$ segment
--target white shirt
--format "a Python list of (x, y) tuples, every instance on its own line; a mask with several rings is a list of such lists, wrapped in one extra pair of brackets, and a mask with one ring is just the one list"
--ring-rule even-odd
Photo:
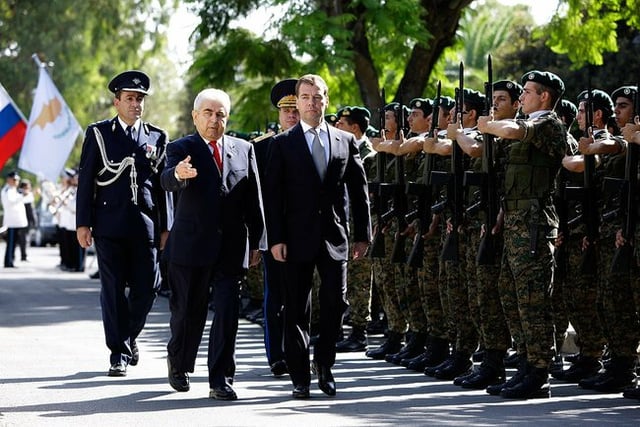
[(28, 221), (26, 213), (26, 209), (24, 203), (24, 196), (18, 192), (17, 187), (6, 185), (1, 189), (1, 201), (4, 213), (3, 220), (3, 228), (23, 228), (28, 226)]

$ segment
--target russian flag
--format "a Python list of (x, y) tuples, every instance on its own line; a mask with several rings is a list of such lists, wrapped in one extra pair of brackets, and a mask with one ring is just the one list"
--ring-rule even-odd
[(9, 158), (21, 147), (26, 133), (27, 123), (23, 115), (0, 83), (0, 169), (2, 169)]

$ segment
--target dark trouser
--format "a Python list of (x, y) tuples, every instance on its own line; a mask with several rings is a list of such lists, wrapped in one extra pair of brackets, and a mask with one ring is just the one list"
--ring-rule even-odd
[(4, 267), (13, 267), (14, 263), (14, 256), (17, 240), (18, 228), (8, 228), (6, 236), (6, 244), (4, 262)]
[(29, 229), (28, 227), (23, 227), (25, 228), (21, 228), (17, 229), (17, 242), (20, 250), (21, 260), (23, 261), (27, 260), (27, 250), (26, 252), (27, 244), (27, 237)]
[[(156, 286), (158, 282), (158, 265), (156, 261), (156, 250), (148, 240), (137, 237), (119, 239), (100, 237), (94, 237), (95, 246), (100, 268), (102, 315), (107, 347), (111, 350), (110, 362), (114, 364), (119, 362), (128, 363), (131, 358), (130, 340), (135, 340), (144, 327), (147, 315), (152, 307), (156, 292)], [(129, 287), (128, 293), (124, 290)]]
[(270, 252), (264, 252), (262, 256), (264, 271), (264, 339), (267, 358), (269, 366), (278, 361), (284, 360), (283, 333), (283, 302), (284, 298), (283, 279), (283, 264), (274, 260)]
[(62, 259), (62, 265), (73, 271), (84, 271), (85, 250), (79, 244), (76, 231), (77, 230), (61, 229), (61, 245), (63, 242)]
[(180, 372), (193, 372), (198, 351), (207, 317), (210, 287), (213, 284), (213, 297), (214, 317), (210, 331), (208, 355), (209, 381), (211, 388), (225, 385), (225, 377), (233, 377), (235, 370), (235, 346), (238, 324), (240, 289), (240, 276), (215, 275), (213, 266), (186, 266), (168, 263), (169, 285), (171, 290), (170, 303), (171, 316), (170, 321), (171, 337), (167, 346), (168, 356), (173, 367)]
[(319, 365), (330, 367), (335, 363), (336, 349), (336, 343), (344, 312), (348, 305), (346, 301), (346, 261), (335, 261), (323, 248), (315, 260), (307, 262), (298, 262), (288, 261), (284, 264), (285, 270), (286, 291), (285, 296), (285, 350), (286, 360), (293, 385), (310, 385), (309, 335), (311, 312), (311, 295), (313, 272), (316, 266), (321, 280), (319, 301), (320, 307), (320, 320), (318, 341), (314, 348), (314, 358)]

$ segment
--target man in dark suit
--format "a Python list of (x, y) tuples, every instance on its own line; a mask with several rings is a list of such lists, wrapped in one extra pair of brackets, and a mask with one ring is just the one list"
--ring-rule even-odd
[(170, 321), (171, 337), (167, 346), (167, 357), (169, 384), (178, 391), (189, 391), (189, 373), (193, 371), (208, 312), (209, 286), (213, 286), (213, 308), (215, 313), (210, 332), (208, 354), (210, 397), (222, 400), (234, 400), (238, 398), (231, 386), (235, 369), (235, 345), (238, 323), (240, 282), (248, 267), (259, 263), (259, 250), (266, 249), (261, 193), (253, 146), (248, 142), (224, 134), (230, 108), (230, 99), (226, 93), (217, 89), (205, 89), (195, 98), (192, 116), (197, 132), (168, 144), (166, 168), (161, 176), (163, 188), (178, 193), (174, 220), (164, 253), (168, 263), (171, 317)]
[(285, 279), (285, 357), (294, 387), (293, 398), (309, 398), (309, 339), (312, 279), (314, 268), (318, 270), (321, 279), (320, 294), (320, 333), (314, 352), (313, 367), (317, 374), (320, 389), (329, 396), (335, 395), (336, 387), (331, 368), (335, 362), (336, 342), (344, 311), (348, 305), (346, 301), (346, 268), (349, 249), (347, 212), (350, 204), (354, 231), (353, 259), (364, 256), (371, 236), (367, 182), (355, 139), (353, 135), (327, 125), (324, 116), (328, 101), (328, 89), (323, 79), (316, 75), (306, 75), (300, 78), (296, 86), (297, 106), (302, 121), (287, 131), (274, 137), (265, 176), (267, 216), (270, 250), (275, 260), (284, 263)]
[(108, 87), (115, 94), (114, 105), (118, 113), (116, 117), (92, 124), (87, 128), (81, 156), (76, 205), (77, 239), (84, 249), (94, 242), (100, 267), (102, 316), (107, 345), (111, 352), (108, 376), (125, 376), (128, 365), (137, 365), (139, 356), (136, 339), (143, 327), (154, 300), (158, 274), (157, 249), (162, 247), (167, 235), (167, 196), (160, 186), (159, 174), (163, 169), (167, 136), (165, 131), (141, 120), (145, 97), (149, 88), (149, 77), (142, 72), (133, 70), (121, 73), (112, 79)]

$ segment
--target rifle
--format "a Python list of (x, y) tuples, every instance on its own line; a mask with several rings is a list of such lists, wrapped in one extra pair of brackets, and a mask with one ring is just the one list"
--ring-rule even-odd
[[(386, 153), (379, 151), (376, 155), (376, 176), (375, 180), (368, 183), (369, 192), (372, 198), (373, 210), (377, 220), (377, 227), (369, 253), (370, 258), (385, 258), (385, 236), (382, 231), (385, 225), (383, 219), (383, 215), (385, 211), (385, 200), (382, 196), (381, 191), (381, 186), (384, 182), (384, 174), (386, 167)], [(383, 87), (381, 91), (382, 105), (379, 110), (379, 121), (381, 135), (384, 130), (386, 125), (385, 118), (385, 90)]]
[[(451, 222), (452, 224), (452, 230), (448, 234), (443, 246), (441, 257), (443, 261), (452, 261), (457, 262), (459, 259), (459, 242), (458, 227), (463, 223), (463, 176), (464, 170), (462, 150), (456, 141), (452, 141), (451, 172), (447, 175), (445, 179), (448, 184), (447, 193), (448, 202), (452, 212)], [(464, 64), (460, 61), (459, 72), (459, 87), (455, 89), (456, 107), (456, 120), (462, 121), (462, 116), (464, 108)], [(433, 171), (432, 178), (439, 175), (443, 176), (439, 173)]]
[[(586, 234), (589, 244), (583, 255), (582, 259), (581, 272), (584, 274), (596, 274), (597, 258), (596, 245), (599, 235), (599, 218), (597, 202), (597, 196), (593, 193), (596, 189), (596, 182), (595, 159), (593, 154), (588, 155), (584, 154), (584, 179), (582, 203), (583, 203), (583, 218), (586, 230)], [(586, 106), (586, 124), (584, 133), (587, 138), (589, 135), (589, 131), (593, 125), (593, 109), (592, 98), (591, 73), (589, 73)]]
[[(625, 177), (622, 183), (622, 204), (621, 208), (624, 212), (625, 218), (622, 233), (623, 237), (626, 239), (625, 244), (616, 248), (611, 265), (611, 272), (625, 271), (626, 272), (631, 271), (633, 264), (633, 249), (637, 218), (637, 208), (638, 204), (637, 193), (638, 149), (638, 145), (633, 143), (628, 143), (627, 148), (625, 168)], [(640, 96), (636, 90), (634, 102), (634, 116), (640, 115)]]
[[(480, 201), (466, 209), (468, 215), (481, 208), (484, 212), (484, 222), (485, 232), (480, 242), (476, 259), (477, 265), (496, 265), (496, 239), (491, 233), (495, 225), (499, 209), (499, 202), (497, 192), (498, 183), (495, 169), (494, 148), (494, 136), (484, 132), (483, 138), (482, 171), (478, 172), (466, 171), (464, 177), (464, 186), (475, 185), (480, 186)], [(483, 115), (487, 116), (491, 114), (493, 103), (493, 90), (492, 61), (491, 54), (487, 57), (488, 81), (484, 83), (485, 95), (485, 103)]]
[[(434, 168), (435, 156), (427, 152), (424, 159), (424, 165), (423, 180), (422, 184), (411, 182), (407, 183), (407, 194), (412, 194), (417, 196), (415, 218), (419, 221), (417, 234), (414, 239), (413, 245), (407, 259), (407, 265), (416, 268), (423, 268), (424, 248), (425, 243), (423, 237), (428, 231), (429, 225), (431, 221), (431, 206), (433, 202), (433, 187), (431, 184), (431, 173)], [(430, 130), (428, 134), (429, 139), (435, 137), (438, 123), (441, 92), (441, 82), (438, 80), (436, 95), (433, 105), (432, 121)], [(414, 213), (407, 214), (407, 221), (409, 221), (408, 217)]]
[[(402, 234), (406, 229), (408, 225), (406, 220), (406, 216), (408, 209), (408, 203), (405, 191), (404, 162), (404, 155), (394, 157), (395, 165), (395, 175), (394, 182), (390, 184), (381, 184), (380, 187), (381, 196), (391, 195), (393, 201), (393, 205), (392, 209), (385, 213), (382, 218), (385, 223), (393, 217), (395, 217), (398, 225), (398, 231), (395, 238), (391, 256), (392, 263), (400, 263), (404, 264), (406, 261), (406, 253), (405, 246), (406, 236)], [(398, 113), (398, 134), (395, 138), (399, 138), (399, 134), (404, 128), (404, 107), (400, 98)]]

